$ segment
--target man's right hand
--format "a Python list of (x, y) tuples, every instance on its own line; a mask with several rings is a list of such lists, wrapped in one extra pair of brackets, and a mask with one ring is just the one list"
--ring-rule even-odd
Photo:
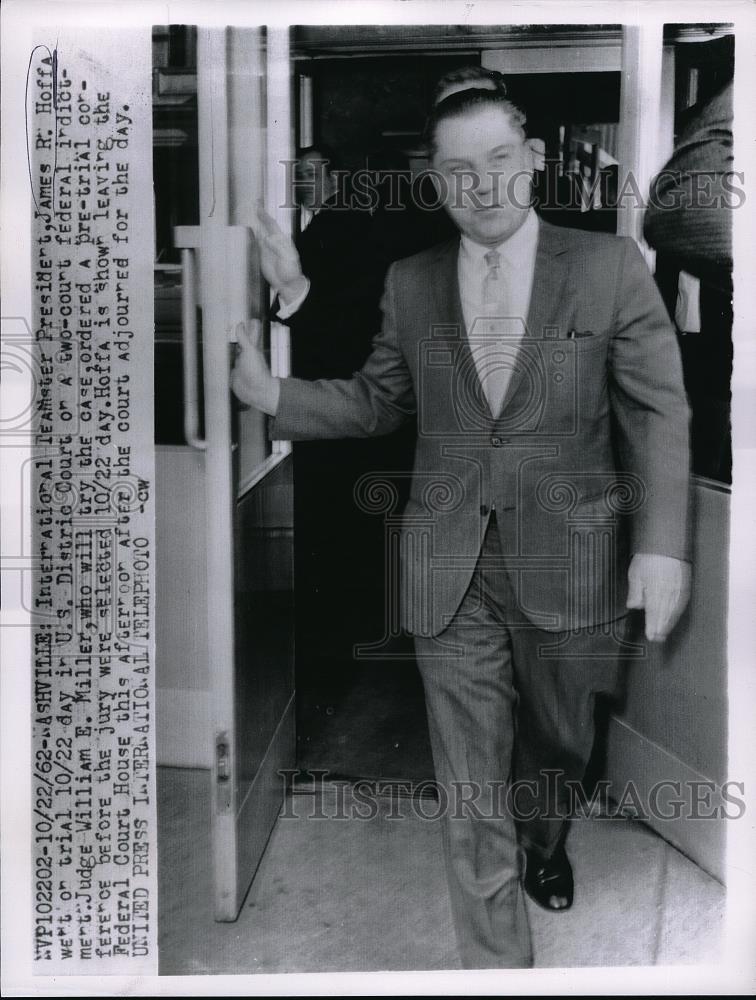
[(302, 272), (299, 255), (293, 242), (280, 228), (273, 217), (267, 213), (260, 202), (256, 208), (256, 223), (253, 228), (260, 251), (261, 270), (266, 280), (279, 296), (282, 304), (287, 307), (306, 291), (308, 284)]
[(253, 406), (265, 413), (273, 415), (277, 412), (280, 389), (279, 379), (272, 376), (261, 346), (262, 324), (255, 324), (255, 329), (251, 331), (246, 323), (238, 323), (236, 330), (238, 345), (238, 350), (231, 377), (231, 387), (234, 393), (242, 403)]

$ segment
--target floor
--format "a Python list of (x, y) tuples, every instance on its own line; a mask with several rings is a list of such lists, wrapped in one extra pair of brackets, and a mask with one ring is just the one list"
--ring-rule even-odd
[[(320, 799), (295, 791), (286, 803), (237, 921), (225, 925), (212, 920), (209, 821), (209, 771), (159, 768), (160, 973), (164, 975), (458, 969), (442, 860), (438, 823), (421, 817), (422, 806), (408, 798), (376, 797), (376, 814), (368, 820), (343, 818), (356, 803), (348, 784), (326, 786)], [(568, 845), (576, 876), (576, 902), (568, 913), (552, 915), (532, 906), (530, 914), (537, 967), (636, 966), (717, 962), (724, 911), (724, 888), (644, 826), (632, 821), (595, 818), (574, 822)]]
[(330, 661), (313, 669), (314, 683), (306, 690), (301, 672), (297, 678), (297, 762), (301, 769), (325, 769), (332, 775), (407, 780), (418, 783), (433, 778), (434, 774), (422, 684), (414, 659), (396, 661), (350, 661), (340, 664)]

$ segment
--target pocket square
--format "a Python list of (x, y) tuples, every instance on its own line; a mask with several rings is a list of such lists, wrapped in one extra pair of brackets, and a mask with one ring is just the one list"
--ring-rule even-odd
[(567, 334), (568, 339), (574, 339), (592, 337), (594, 331), (590, 330), (579, 331), (574, 329), (570, 329)]

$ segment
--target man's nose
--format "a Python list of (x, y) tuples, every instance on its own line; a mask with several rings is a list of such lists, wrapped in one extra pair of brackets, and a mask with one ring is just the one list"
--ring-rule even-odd
[(487, 195), (490, 199), (490, 185), (486, 182), (483, 172), (473, 168), (464, 171), (455, 175), (455, 200), (457, 205), (466, 208), (474, 208), (481, 207), (481, 203), (485, 204)]
[(477, 185), (474, 189), (473, 196), (474, 203), (481, 207), (486, 207), (500, 203), (500, 189), (501, 175), (494, 170), (487, 168), (481, 168), (477, 173)]
[(479, 182), (477, 192), (479, 197), (484, 203), (488, 204), (495, 198), (497, 187), (497, 181), (490, 170), (485, 169), (480, 171), (479, 176)]

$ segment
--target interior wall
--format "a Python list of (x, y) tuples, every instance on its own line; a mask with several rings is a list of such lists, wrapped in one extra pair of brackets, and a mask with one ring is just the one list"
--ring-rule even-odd
[[(693, 582), (690, 603), (677, 627), (665, 644), (648, 644), (649, 657), (628, 666), (626, 701), (621, 712), (611, 719), (608, 736), (607, 775), (617, 793), (632, 780), (645, 802), (657, 782), (678, 781), (689, 806), (694, 782), (713, 782), (718, 788), (727, 778), (727, 675), (726, 640), (730, 491), (708, 481), (694, 480)], [(648, 824), (718, 878), (724, 878), (724, 821), (715, 819), (666, 819), (651, 816)], [(708, 814), (721, 803), (717, 794), (698, 811)], [(671, 790), (661, 796), (662, 804), (670, 798)], [(671, 813), (671, 807), (663, 805), (664, 812)]]

